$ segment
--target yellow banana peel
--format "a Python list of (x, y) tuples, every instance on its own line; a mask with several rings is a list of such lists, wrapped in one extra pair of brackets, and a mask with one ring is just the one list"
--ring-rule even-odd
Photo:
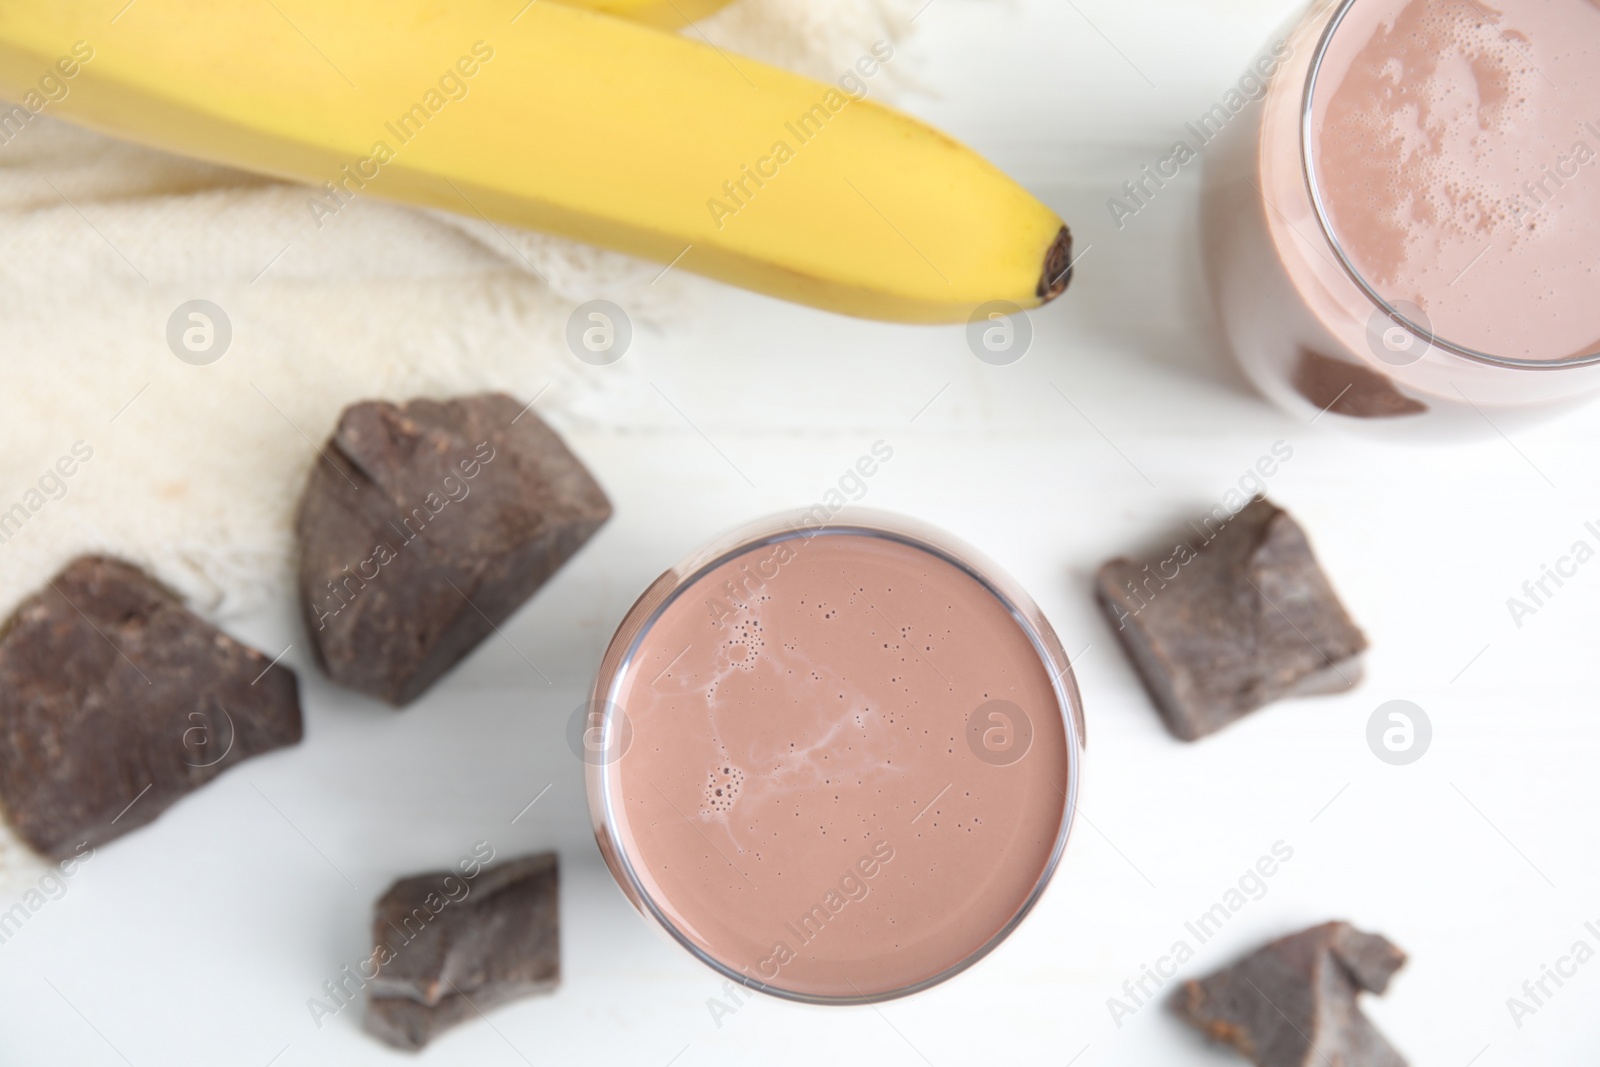
[(733, 0), (557, 0), (568, 6), (579, 7), (665, 29), (680, 30), (692, 22), (708, 17), (729, 4)]
[[(307, 226), (332, 226), (351, 199), (368, 195), (440, 208), (595, 243), (796, 302), (857, 316), (908, 322), (959, 322), (993, 301), (1031, 308), (1060, 294), (1070, 275), (1071, 237), (1056, 215), (978, 155), (913, 118), (870, 100), (871, 78), (894, 54), (882, 41), (835, 84), (815, 81), (673, 34), (579, 7), (521, 0), (347, 0), (336, 5), (299, 0), (133, 0), (0, 0), (0, 93), (19, 103), (0, 133), (40, 111), (159, 148), (307, 183)], [(596, 6), (641, 8), (624, 0), (594, 0)]]

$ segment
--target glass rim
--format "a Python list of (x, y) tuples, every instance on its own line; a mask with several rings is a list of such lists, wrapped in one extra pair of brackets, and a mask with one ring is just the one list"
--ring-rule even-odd
[(1301, 163), (1314, 214), (1322, 233), (1346, 274), (1372, 303), (1392, 322), (1402, 327), (1431, 347), (1480, 364), (1511, 369), (1549, 371), (1592, 366), (1600, 362), (1600, 351), (1553, 360), (1522, 359), (1495, 355), (1447, 340), (1402, 312), (1367, 280), (1348, 254), (1335, 231), (1317, 175), (1314, 157), (1315, 134), (1313, 113), (1316, 92), (1323, 64), (1337, 32), (1351, 10), (1360, 0), (1340, 0), (1312, 56), (1303, 92), (1300, 121)]
[[(825, 535), (859, 535), (894, 541), (931, 554), (973, 579), (1000, 602), (1028, 638), (1051, 680), (1056, 712), (1062, 717), (1067, 754), (1067, 777), (1056, 840), (1036, 882), (1013, 915), (987, 940), (942, 971), (909, 985), (879, 992), (838, 995), (811, 993), (783, 988), (738, 970), (702, 948), (668, 916), (646, 888), (621, 840), (612, 792), (607, 781), (609, 770), (623, 755), (589, 764), (586, 769), (591, 810), (597, 835), (605, 833), (601, 850), (629, 899), (676, 942), (713, 971), (749, 989), (788, 1001), (828, 1006), (858, 1006), (885, 1002), (918, 993), (949, 980), (984, 958), (1010, 936), (1038, 904), (1061, 862), (1077, 812), (1084, 746), (1082, 703), (1072, 666), (1052, 627), (1032, 599), (992, 562), (962, 542), (925, 523), (875, 509), (850, 508), (822, 522), (807, 521), (812, 509), (779, 513), (745, 525), (709, 543), (657, 579), (623, 619), (608, 648), (592, 693), (590, 708), (600, 710), (602, 732), (610, 731), (617, 704), (614, 699), (646, 636), (665, 611), (712, 570), (749, 552), (788, 540)], [(652, 593), (668, 578), (673, 582), (670, 591), (652, 600)], [(626, 641), (625, 649), (615, 657), (617, 643)]]

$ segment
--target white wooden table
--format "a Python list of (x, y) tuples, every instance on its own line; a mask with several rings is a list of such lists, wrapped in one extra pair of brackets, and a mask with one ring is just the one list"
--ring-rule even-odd
[[(568, 432), (617, 505), (616, 519), (509, 625), (415, 707), (400, 715), (331, 688), (313, 668), (288, 598), (236, 630), (265, 649), (292, 643), (308, 712), (305, 743), (234, 770), (139, 833), (137, 847), (106, 846), (0, 952), (0, 1063), (350, 1065), (401, 1061), (359, 1031), (356, 1007), (315, 1026), (305, 1002), (366, 950), (372, 900), (397, 876), (449, 864), (485, 839), (503, 856), (552, 846), (562, 852), (565, 976), (561, 989), (452, 1032), (411, 1063), (1078, 1065), (1236, 1064), (1153, 1004), (1116, 1023), (1107, 1002), (1183, 938), (1198, 952), (1182, 976), (1201, 975), (1270, 938), (1333, 917), (1384, 933), (1413, 955), (1385, 999), (1366, 998), (1367, 1011), (1418, 1066), (1593, 1064), (1600, 1055), (1600, 961), (1586, 964), (1517, 1027), (1506, 1003), (1580, 940), (1600, 950), (1600, 837), (1597, 804), (1600, 567), (1584, 569), (1518, 629), (1505, 602), (1600, 519), (1598, 414), (1577, 414), (1535, 432), (1432, 451), (1381, 447), (1288, 419), (1251, 394), (1226, 362), (1198, 272), (1195, 167), (1119, 233), (1104, 201), (1229, 85), (1293, 5), (1282, 0), (1022, 0), (1008, 4), (935, 0), (918, 19), (933, 97), (907, 104), (991, 156), (1071, 220), (1085, 255), (1070, 294), (1034, 319), (1034, 348), (1020, 364), (989, 367), (969, 354), (960, 329), (910, 329), (842, 320), (705, 284), (704, 313), (669, 337), (642, 329), (629, 356), (672, 403), (633, 433)], [(748, 518), (815, 500), (877, 439), (896, 449), (863, 503), (929, 519), (977, 545), (1030, 588), (1079, 660), (1090, 734), (1085, 803), (1065, 864), (1033, 917), (987, 961), (939, 989), (876, 1009), (816, 1009), (757, 999), (717, 1022), (708, 1007), (720, 984), (632, 913), (599, 861), (589, 830), (579, 765), (562, 738), (614, 624), (651, 578), (701, 542)], [(1299, 518), (1372, 646), (1365, 683), (1350, 695), (1281, 704), (1193, 747), (1168, 737), (1090, 599), (1091, 572), (1104, 557), (1148, 544), (1216, 501), (1277, 441), (1294, 450), (1269, 487)], [(1366, 721), (1381, 702), (1413, 700), (1432, 718), (1432, 748), (1412, 766), (1387, 766), (1367, 748)], [(1203, 946), (1185, 929), (1280, 840), (1294, 857)]]

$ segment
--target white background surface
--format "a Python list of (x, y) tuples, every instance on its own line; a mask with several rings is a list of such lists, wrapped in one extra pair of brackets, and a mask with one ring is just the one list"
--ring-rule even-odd
[[(302, 746), (244, 764), (135, 835), (105, 847), (0, 952), (0, 1063), (305, 1065), (403, 1062), (361, 1033), (355, 1008), (316, 1027), (305, 1001), (366, 950), (372, 902), (395, 877), (450, 864), (485, 839), (503, 856), (556, 847), (563, 861), (564, 985), (448, 1034), (413, 1062), (445, 1063), (1146, 1065), (1231, 1064), (1156, 1005), (1115, 1026), (1106, 1001), (1159, 956), (1278, 840), (1295, 856), (1184, 970), (1198, 977), (1269, 938), (1334, 917), (1386, 934), (1413, 955), (1387, 996), (1365, 1006), (1415, 1065), (1592, 1064), (1600, 1054), (1600, 961), (1588, 964), (1518, 1029), (1505, 1000), (1599, 924), (1594, 636), (1600, 620), (1600, 563), (1586, 568), (1518, 630), (1505, 602), (1600, 519), (1593, 411), (1515, 437), (1429, 451), (1378, 446), (1288, 419), (1248, 392), (1225, 362), (1197, 270), (1195, 172), (1117, 233), (1104, 200), (1214, 101), (1294, 5), (1276, 0), (1091, 0), (998, 4), (935, 0), (918, 21), (931, 96), (907, 104), (1008, 168), (1073, 223), (1084, 257), (1069, 295), (1033, 319), (1038, 336), (1026, 360), (1000, 369), (977, 362), (957, 329), (900, 328), (839, 319), (704, 284), (703, 312), (670, 339), (642, 329), (628, 358), (682, 411), (636, 433), (568, 434), (616, 503), (616, 518), (523, 612), (416, 706), (400, 714), (332, 688), (316, 673), (289, 601), (232, 629), (300, 672), (308, 731)], [(1055, 884), (1023, 928), (982, 965), (934, 991), (875, 1009), (817, 1009), (758, 999), (716, 1024), (706, 1006), (720, 984), (633, 913), (598, 860), (587, 823), (580, 766), (562, 739), (615, 623), (648, 581), (702, 542), (753, 516), (814, 501), (878, 438), (896, 450), (862, 502), (931, 520), (981, 548), (1030, 589), (1079, 661), (1090, 736), (1082, 816)], [(1090, 574), (1105, 557), (1148, 545), (1217, 500), (1278, 440), (1295, 450), (1269, 488), (1306, 526), (1325, 565), (1373, 645), (1366, 683), (1347, 696), (1281, 704), (1193, 747), (1168, 737), (1090, 600)], [(1392, 698), (1415, 700), (1433, 718), (1434, 746), (1415, 766), (1385, 766), (1365, 745), (1368, 715)]]

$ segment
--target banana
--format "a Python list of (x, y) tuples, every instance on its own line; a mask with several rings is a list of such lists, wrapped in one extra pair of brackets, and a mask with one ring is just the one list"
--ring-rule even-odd
[(0, 91), (30, 113), (50, 114), (164, 149), (310, 184), (307, 225), (337, 225), (337, 213), (356, 196), (370, 195), (469, 214), (601, 245), (795, 302), (861, 317), (927, 323), (967, 321), (979, 306), (998, 301), (1026, 309), (1058, 296), (1070, 279), (1071, 239), (1058, 217), (981, 157), (909, 116), (866, 99), (871, 76), (894, 52), (882, 42), (834, 85), (818, 82), (678, 36), (579, 8), (522, 0), (350, 0), (335, 5), (305, 0), (225, 0), (202, 4), (165, 0), (0, 0)]
[(569, 6), (579, 7), (665, 29), (678, 30), (693, 22), (707, 17), (729, 4), (733, 0), (557, 0)]

